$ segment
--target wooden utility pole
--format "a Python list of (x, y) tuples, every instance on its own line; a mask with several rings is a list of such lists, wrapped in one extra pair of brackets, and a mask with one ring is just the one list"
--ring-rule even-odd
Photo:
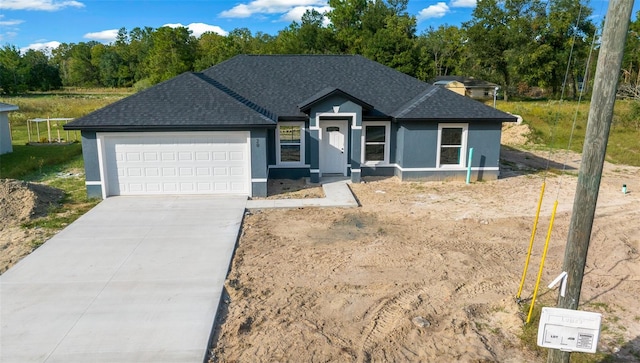
[[(577, 309), (579, 301), (599, 189), (609, 134), (624, 48), (634, 0), (610, 0), (606, 17), (596, 71), (581, 164), (578, 179), (567, 243), (564, 257), (563, 270), (567, 272), (567, 287), (565, 297), (559, 297), (558, 308)], [(548, 353), (547, 363), (569, 363), (570, 353), (552, 349)]]

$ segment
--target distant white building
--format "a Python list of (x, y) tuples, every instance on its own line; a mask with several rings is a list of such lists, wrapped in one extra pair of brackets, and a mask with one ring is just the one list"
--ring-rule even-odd
[(433, 84), (442, 86), (461, 95), (480, 100), (493, 99), (497, 90), (499, 87), (497, 84), (469, 77), (453, 76), (441, 76), (435, 78), (432, 82)]
[(19, 109), (18, 106), (13, 105), (0, 102), (0, 154), (4, 154), (9, 153), (13, 151), (12, 146), (11, 133), (9, 124), (8, 113)]

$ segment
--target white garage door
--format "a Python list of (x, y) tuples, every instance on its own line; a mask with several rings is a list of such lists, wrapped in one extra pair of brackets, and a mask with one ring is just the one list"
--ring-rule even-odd
[(250, 171), (249, 132), (203, 132), (199, 133), (136, 133), (104, 134), (98, 135), (103, 145), (103, 164), (107, 195), (186, 194), (241, 194), (250, 195)]

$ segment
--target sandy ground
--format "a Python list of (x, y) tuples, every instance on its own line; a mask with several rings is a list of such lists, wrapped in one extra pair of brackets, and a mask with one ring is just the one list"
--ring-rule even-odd
[[(558, 210), (551, 236), (538, 302), (553, 305), (558, 292), (545, 286), (560, 273), (580, 161), (579, 155), (564, 152), (522, 151), (503, 146), (501, 180), (466, 184), (458, 182), (402, 183), (393, 178), (374, 180), (350, 186), (362, 207), (355, 209), (323, 209), (267, 210), (246, 215), (239, 244), (226, 284), (220, 324), (216, 329), (210, 359), (217, 362), (545, 362), (546, 352), (523, 348), (520, 338), (524, 316), (514, 298), (518, 289), (542, 183), (547, 181), (540, 221), (522, 299), (531, 297), (554, 202), (558, 200)], [(640, 362), (640, 168), (605, 164), (581, 301), (581, 309), (603, 313), (602, 335), (598, 350), (611, 355), (614, 362)], [(0, 179), (0, 273), (31, 251), (43, 232), (19, 227), (22, 223), (44, 215), (61, 196), (61, 192), (43, 186)], [(271, 181), (269, 198), (309, 198), (322, 196), (322, 188), (297, 182)], [(506, 127), (502, 144), (520, 146), (528, 141), (526, 125)], [(627, 185), (628, 194), (621, 194), (622, 183)], [(553, 173), (539, 172), (549, 167)]]
[[(522, 295), (525, 300), (531, 299), (554, 202), (559, 202), (537, 301), (553, 306), (558, 292), (546, 287), (561, 271), (580, 159), (579, 155), (563, 152), (550, 154), (546, 152), (520, 151), (504, 147), (502, 179), (468, 184), (457, 182), (400, 183), (396, 178), (373, 180), (350, 186), (362, 207), (355, 209), (319, 209), (265, 210), (246, 215), (239, 244), (226, 285), (226, 294), (211, 353), (212, 362), (545, 362), (547, 351), (526, 349), (520, 340), (524, 318), (521, 305), (515, 303), (542, 183), (546, 180), (546, 190), (529, 270)], [(640, 187), (640, 168), (607, 164), (603, 175), (581, 301), (581, 309), (603, 313), (603, 332), (598, 349), (618, 362), (637, 362), (640, 358)], [(546, 166), (566, 173), (540, 173)], [(622, 184), (627, 184), (628, 194), (621, 193)], [(511, 130), (516, 139), (522, 133)]]
[(5, 271), (31, 252), (51, 235), (41, 229), (33, 228), (23, 228), (21, 224), (46, 215), (50, 209), (58, 205), (64, 195), (62, 191), (42, 184), (30, 183), (14, 180), (0, 179), (0, 274)]

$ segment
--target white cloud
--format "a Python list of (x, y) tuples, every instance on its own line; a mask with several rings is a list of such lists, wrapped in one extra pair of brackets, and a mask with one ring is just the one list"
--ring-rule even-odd
[(3, 41), (15, 38), (19, 29), (17, 25), (24, 23), (24, 21), (15, 19), (2, 20), (6, 16), (0, 13), (0, 30), (4, 30), (0, 35), (0, 41)]
[[(22, 20), (1, 20), (0, 21), (0, 26), (13, 26), (21, 24), (25, 21)], [(3, 17), (1, 16), (0, 16), (0, 19)]]
[(108, 30), (105, 30), (97, 32), (93, 32), (85, 34), (83, 37), (87, 39), (101, 41), (101, 42), (110, 43), (115, 41), (117, 37), (118, 33), (118, 29), (112, 29)]
[(224, 36), (228, 35), (228, 32), (224, 30), (220, 27), (203, 23), (192, 23), (186, 26), (179, 23), (173, 24), (166, 24), (162, 26), (174, 28), (181, 27), (185, 27), (192, 31), (192, 35), (198, 38), (203, 34), (207, 32), (212, 32)]
[(440, 18), (444, 16), (450, 12), (450, 8), (446, 3), (442, 2), (437, 2), (439, 3), (430, 6), (420, 11), (417, 17), (418, 20), (423, 20), (433, 18)]
[(475, 8), (477, 3), (476, 0), (453, 0), (450, 2), (450, 6), (452, 7), (471, 8)]
[(20, 49), (21, 53), (26, 53), (29, 49), (45, 51), (45, 55), (46, 54), (50, 55), (52, 50), (58, 47), (62, 43), (55, 41), (50, 41), (48, 42), (34, 43), (29, 45), (29, 46)]
[[(296, 6), (284, 14), (280, 19), (280, 20), (292, 22), (293, 21), (299, 22), (302, 18), (306, 11), (311, 10), (315, 10), (321, 14), (323, 14), (331, 10), (331, 7), (327, 6), (320, 7), (308, 6)], [(324, 17), (323, 23), (325, 26), (329, 24), (329, 18)]]
[(327, 6), (327, 0), (254, 0), (244, 4), (239, 4), (232, 8), (224, 11), (220, 13), (220, 17), (233, 18), (246, 18), (256, 14), (274, 14), (281, 13), (286, 14), (292, 11), (296, 8), (312, 7), (317, 8), (322, 8)]
[(52, 11), (56, 11), (68, 7), (72, 7), (81, 8), (85, 6), (84, 4), (78, 1), (72, 0), (59, 1), (57, 0), (0, 0), (0, 9), (15, 10), (31, 10)]

